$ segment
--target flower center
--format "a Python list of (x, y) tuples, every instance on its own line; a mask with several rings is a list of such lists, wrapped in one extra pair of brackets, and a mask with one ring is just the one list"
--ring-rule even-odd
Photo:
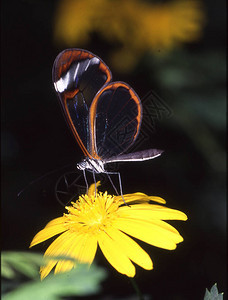
[(99, 231), (107, 229), (117, 217), (117, 212), (119, 205), (119, 201), (115, 201), (115, 197), (112, 196), (105, 193), (100, 192), (95, 195), (84, 195), (79, 197), (78, 201), (72, 203), (72, 206), (65, 208), (68, 210), (68, 214), (65, 214), (66, 220), (66, 225), (68, 229), (74, 231), (89, 232), (93, 234), (99, 233)]

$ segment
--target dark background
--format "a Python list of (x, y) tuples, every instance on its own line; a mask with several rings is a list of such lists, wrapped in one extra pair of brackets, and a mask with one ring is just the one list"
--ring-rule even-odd
[[(180, 52), (174, 52), (161, 62), (150, 56), (143, 58), (131, 73), (125, 75), (112, 71), (114, 80), (127, 81), (142, 98), (149, 91), (154, 90), (171, 111), (171, 115), (163, 114), (159, 120), (154, 119), (154, 129), (148, 132), (147, 121), (143, 122), (141, 140), (132, 150), (139, 150), (152, 147), (166, 150), (159, 159), (140, 163), (121, 164), (117, 167), (121, 173), (124, 193), (140, 191), (165, 198), (168, 206), (185, 212), (190, 220), (186, 222), (172, 222), (184, 238), (184, 242), (177, 246), (175, 251), (164, 250), (140, 243), (144, 249), (148, 251), (154, 263), (154, 271), (146, 271), (137, 267), (136, 280), (144, 293), (152, 295), (154, 299), (203, 299), (205, 288), (209, 288), (217, 281), (219, 292), (226, 291), (226, 242), (225, 161), (225, 26), (225, 1), (204, 1), (207, 20), (203, 38), (199, 42), (183, 46)], [(63, 212), (63, 208), (54, 196), (54, 187), (57, 179), (65, 172), (74, 168), (77, 162), (82, 161), (82, 153), (66, 125), (53, 87), (51, 75), (54, 59), (64, 47), (56, 46), (53, 42), (53, 18), (57, 1), (10, 1), (2, 1), (1, 20), (2, 38), (1, 48), (2, 156), (2, 250), (27, 250), (34, 235), (51, 219), (60, 216)], [(105, 295), (116, 297), (126, 297), (134, 293), (128, 280), (112, 269), (98, 252), (97, 259), (98, 263), (108, 269), (110, 275), (104, 284), (103, 294), (94, 298), (100, 299)], [(113, 46), (93, 36), (86, 48), (101, 57), (109, 65), (106, 54)], [(53, 170), (59, 169), (71, 163), (71, 168), (66, 168), (47, 175), (31, 185), (17, 198), (17, 193), (34, 180)], [(175, 81), (175, 75), (170, 80), (169, 73), (180, 75)], [(44, 252), (47, 244), (38, 248)]]

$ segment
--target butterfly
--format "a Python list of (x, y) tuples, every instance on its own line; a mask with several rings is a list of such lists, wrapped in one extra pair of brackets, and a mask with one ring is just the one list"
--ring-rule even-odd
[(142, 161), (154, 158), (160, 156), (163, 151), (156, 149), (152, 149), (131, 153), (124, 154), (135, 141), (139, 133), (142, 120), (142, 105), (139, 97), (136, 93), (127, 83), (119, 81), (112, 82), (112, 75), (109, 67), (105, 64), (101, 58), (86, 50), (74, 48), (62, 51), (55, 59), (52, 72), (53, 83), (61, 106), (67, 122), (71, 130), (85, 157), (83, 161), (77, 164), (77, 168), (83, 172), (87, 187), (88, 185), (85, 174), (85, 169), (93, 172), (95, 182), (95, 173), (107, 173), (112, 184), (109, 174), (118, 174), (121, 194), (123, 196), (120, 174), (119, 172), (108, 172), (105, 168), (106, 164), (115, 162), (132, 161)]

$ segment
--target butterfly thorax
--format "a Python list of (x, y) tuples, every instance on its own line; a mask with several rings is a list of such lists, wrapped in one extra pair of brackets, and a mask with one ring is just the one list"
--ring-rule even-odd
[(80, 170), (84, 170), (95, 171), (97, 173), (104, 173), (106, 172), (104, 168), (104, 163), (103, 161), (99, 159), (90, 158), (86, 157), (82, 162), (78, 163), (77, 164), (77, 168)]

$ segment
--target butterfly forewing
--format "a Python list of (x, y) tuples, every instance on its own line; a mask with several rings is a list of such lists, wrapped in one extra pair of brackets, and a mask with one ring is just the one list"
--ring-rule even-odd
[(53, 82), (67, 121), (76, 139), (85, 155), (91, 157), (91, 153), (92, 151), (90, 141), (89, 114), (89, 110), (92, 102), (96, 94), (105, 84), (111, 80), (111, 73), (109, 69), (100, 58), (87, 51), (79, 49), (67, 49), (60, 53), (55, 60), (53, 68)]
[(92, 153), (92, 157), (106, 159), (115, 156), (126, 151), (134, 142), (139, 132), (142, 116), (142, 109), (141, 102), (139, 98), (132, 88), (125, 83), (121, 82), (114, 82), (106, 85), (96, 96), (91, 106), (90, 111), (91, 137)]

